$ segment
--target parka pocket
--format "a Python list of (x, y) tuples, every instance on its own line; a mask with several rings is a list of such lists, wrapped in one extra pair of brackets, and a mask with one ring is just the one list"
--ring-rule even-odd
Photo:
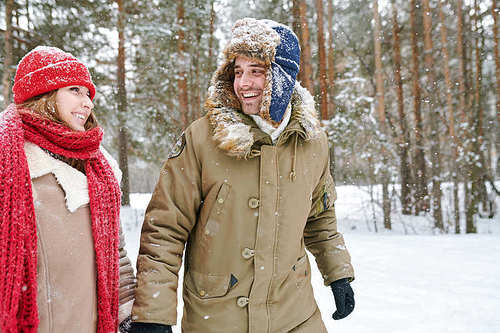
[(186, 289), (193, 294), (202, 299), (208, 299), (225, 296), (228, 292), (230, 285), (231, 275), (214, 275), (199, 273), (191, 270), (186, 273), (184, 280), (184, 284)]
[(211, 199), (206, 199), (207, 203), (211, 204), (210, 209), (207, 215), (200, 215), (201, 222), (199, 225), (199, 231), (203, 234), (199, 235), (204, 239), (215, 238), (219, 234), (222, 224), (224, 220), (224, 210), (226, 206), (226, 202), (228, 199), (230, 191), (230, 185), (224, 182), (220, 187), (218, 191), (216, 196), (213, 195)]
[(226, 183), (223, 183), (220, 188), (216, 198), (216, 200), (214, 205), (211, 216), (213, 213), (217, 214), (221, 214), (223, 208), (228, 197), (230, 190), (230, 185)]
[(297, 288), (298, 287), (302, 287), (310, 274), (309, 269), (307, 254), (303, 255), (305, 256), (300, 257), (297, 261), (292, 267), (292, 274), (295, 279)]

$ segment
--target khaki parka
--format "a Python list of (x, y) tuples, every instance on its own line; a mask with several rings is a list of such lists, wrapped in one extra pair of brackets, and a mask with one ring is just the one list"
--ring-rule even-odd
[(327, 137), (321, 129), (314, 108), (314, 102), (308, 92), (297, 84), (292, 97), (292, 115), (290, 121), (274, 145), (269, 136), (260, 130), (251, 118), (230, 108), (213, 108), (208, 110), (208, 114), (188, 127), (161, 171), (160, 178), (147, 208), (141, 236), (141, 244), (138, 259), (138, 286), (132, 314), (134, 321), (176, 325), (178, 275), (185, 247), (185, 269), (183, 285), (184, 312), (181, 331), (190, 333), (207, 332), (241, 333), (282, 332), (326, 332), (316, 305), (310, 280), (311, 270), (306, 248), (314, 255), (326, 285), (341, 278), (354, 278), (353, 268), (341, 234), (337, 230), (334, 207), (335, 194), (334, 183), (329, 171)]

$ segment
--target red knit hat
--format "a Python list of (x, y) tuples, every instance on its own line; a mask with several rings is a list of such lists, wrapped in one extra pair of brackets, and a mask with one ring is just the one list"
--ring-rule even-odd
[(72, 85), (79, 85), (87, 87), (90, 92), (90, 97), (92, 101), (95, 95), (95, 88), (90, 74), (86, 66), (72, 55), (54, 47), (38, 46), (23, 57), (18, 64), (14, 84), (12, 90), (14, 94), (14, 103), (19, 104), (30, 98), (53, 90)]

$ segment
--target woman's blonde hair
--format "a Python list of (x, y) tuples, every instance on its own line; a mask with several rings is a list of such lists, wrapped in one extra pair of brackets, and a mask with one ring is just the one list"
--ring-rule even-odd
[[(30, 98), (18, 106), (28, 111), (29, 111), (33, 114), (63, 125), (69, 126), (60, 118), (56, 103), (56, 98), (57, 90), (52, 90), (52, 91)], [(85, 130), (92, 129), (99, 126), (97, 119), (92, 110), (84, 126)]]
[[(22, 108), (24, 112), (29, 112), (36, 116), (47, 119), (56, 123), (64, 125), (68, 127), (70, 126), (60, 118), (58, 108), (57, 110), (56, 98), (57, 90), (52, 90), (52, 91), (33, 97), (18, 105), (18, 107)], [(63, 156), (57, 155), (56, 158), (66, 163), (72, 167), (75, 168), (85, 174), (85, 161), (79, 159), (67, 158)], [(92, 110), (84, 126), (86, 131), (95, 128), (99, 126), (98, 122)]]

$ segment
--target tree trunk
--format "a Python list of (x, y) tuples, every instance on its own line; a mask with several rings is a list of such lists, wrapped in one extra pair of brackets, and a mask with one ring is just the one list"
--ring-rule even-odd
[[(458, 104), (460, 119), (461, 124), (468, 124), (468, 117), (466, 113), (466, 97), (465, 72), (465, 63), (464, 40), (463, 4), (462, 0), (457, 0), (457, 47), (458, 69), (458, 90), (459, 102)], [(465, 171), (463, 176), (464, 180), (464, 207), (465, 211), (468, 211), (469, 203), (468, 176)], [(461, 135), (463, 142), (467, 141), (468, 136), (468, 125), (462, 131)], [(460, 233), (461, 229), (460, 224), (456, 222), (455, 227), (455, 233)], [(467, 146), (463, 146), (464, 154), (468, 148)], [(455, 200), (457, 206), (459, 200)], [(457, 179), (458, 177), (458, 170), (457, 172)], [(467, 167), (463, 169), (468, 169)]]
[[(368, 158), (368, 162), (369, 188), (370, 200), (372, 211), (372, 217), (374, 229), (375, 233), (379, 232), (378, 231), (376, 214), (375, 207), (374, 189), (374, 185), (372, 184), (376, 183), (376, 175), (375, 177), (373, 158), (374, 157), (370, 156)], [(369, 227), (369, 224), (367, 220), (367, 222), (368, 230), (371, 231)]]
[(417, 215), (422, 211), (429, 211), (429, 204), (426, 177), (426, 168), (423, 137), (423, 122), (421, 114), (421, 94), (419, 68), (419, 54), (417, 37), (418, 35), (416, 19), (416, 0), (410, 0), (410, 14), (411, 36), (412, 58), (412, 87), (415, 125), (414, 130), (416, 151), (415, 152), (415, 177), (414, 177), (416, 185), (415, 194), (415, 214)]
[(208, 52), (209, 52), (208, 58), (209, 64), (208, 72), (211, 73), (215, 70), (216, 59), (214, 59), (213, 49), (214, 45), (214, 41), (215, 35), (214, 37), (215, 23), (216, 15), (214, 7), (214, 4), (215, 0), (211, 0), (210, 22), (209, 25), (209, 48)]
[(466, 113), (466, 95), (465, 70), (465, 60), (464, 41), (464, 37), (463, 8), (463, 4), (462, 0), (457, 0), (457, 55), (459, 64), (458, 65), (458, 85), (459, 107), (459, 113), (461, 117), (461, 122), (465, 124), (468, 120)]
[(475, 212), (473, 208), (474, 207), (471, 202), (472, 201), (472, 197), (471, 188), (468, 180), (467, 180), (465, 181), (464, 182), (464, 207), (466, 207), (465, 214), (465, 218), (466, 222), (465, 231), (467, 233), (476, 233), (477, 231), (474, 222), (474, 216)]
[(475, 78), (476, 82), (475, 87), (476, 113), (477, 125), (475, 126), (477, 139), (476, 144), (476, 150), (481, 166), (478, 179), (477, 179), (479, 190), (477, 194), (484, 208), (487, 206), (488, 196), (485, 182), (489, 172), (489, 166), (486, 162), (484, 150), (485, 150), (485, 140), (483, 124), (484, 122), (484, 93), (482, 69), (483, 67), (483, 61), (482, 57), (485, 44), (484, 43), (484, 30), (480, 16), (480, 9), (477, 0), (474, 1), (475, 21), (475, 34), (476, 38), (475, 45), (476, 74)]
[[(493, 26), (494, 48), (495, 67), (496, 85), (496, 109), (497, 127), (497, 131), (495, 137), (495, 147), (497, 152), (500, 152), (500, 135), (498, 134), (500, 127), (500, 61), (499, 48), (500, 46), (498, 34), (498, 12), (496, 4), (496, 0), (492, 0), (492, 8)], [(500, 173), (500, 157), (497, 157), (496, 164), (496, 174), (499, 175)]]
[(448, 115), (449, 136), (451, 137), (452, 153), (453, 157), (451, 161), (452, 165), (453, 192), (454, 212), (454, 223), (455, 227), (460, 225), (459, 215), (458, 198), (458, 146), (459, 144), (455, 132), (455, 125), (452, 95), (453, 87), (450, 76), (449, 63), (449, 55), (447, 43), (447, 29), (445, 23), (445, 16), (442, 7), (442, 0), (438, 0), (438, 7), (441, 27), (440, 31), (441, 37), (442, 55), (443, 63), (442, 67), (446, 85), (446, 100)]
[(442, 201), (441, 180), (441, 159), (439, 129), (440, 120), (439, 109), (435, 99), (435, 93), (436, 87), (435, 82), (433, 54), (432, 27), (432, 14), (428, 0), (423, 0), (423, 14), (424, 36), (424, 54), (426, 78), (427, 78), (425, 102), (430, 116), (430, 122), (431, 132), (430, 136), (431, 150), (431, 160), (432, 166), (431, 170), (432, 178), (432, 203), (434, 222), (434, 226), (444, 232), (441, 201)]
[[(292, 10), (293, 22), (292, 26), (293, 30), (298, 37), (299, 37), (299, 42), (302, 49), (301, 34), (301, 26), (300, 15), (299, 4), (299, 0), (293, 0), (292, 3)], [(301, 60), (302, 58), (302, 53), (301, 55)]]
[(382, 128), (385, 128), (385, 112), (384, 103), (385, 105), (384, 96), (384, 81), (382, 60), (381, 41), (383, 37), (381, 33), (380, 22), (380, 18), (378, 10), (378, 0), (374, 0), (373, 4), (374, 12), (374, 40), (375, 62), (376, 96), (377, 106), (376, 108), (379, 121)]
[[(498, 13), (496, 7), (496, 0), (492, 0), (492, 14), (494, 22), (493, 28), (494, 40), (494, 53), (496, 69), (495, 74), (496, 72), (496, 90), (497, 94), (496, 98), (497, 98), (496, 104), (497, 120), (498, 125), (500, 128), (500, 59), (499, 50), (500, 44), (499, 46), (498, 29)], [(497, 133), (497, 138), (500, 137)], [(497, 144), (497, 148), (500, 148), (498, 145)]]
[[(380, 130), (384, 138), (386, 133), (385, 124), (384, 86), (383, 67), (382, 68), (381, 42), (382, 38), (381, 31), (380, 17), (378, 9), (378, 0), (373, 0), (374, 22), (374, 40), (375, 60), (376, 92), (376, 96), (377, 106), (376, 106)], [(382, 208), (383, 206), (384, 223), (384, 227), (389, 230), (392, 229), (391, 218), (390, 214), (391, 206), (388, 188), (389, 180), (389, 175), (387, 170), (383, 170), (382, 173), (383, 199)], [(387, 165), (387, 151), (382, 147), (382, 160), (383, 165)]]
[[(329, 83), (328, 92), (329, 110), (328, 112), (331, 118), (335, 117), (336, 112), (335, 95), (335, 60), (334, 51), (333, 28), (333, 0), (328, 0), (328, 34), (329, 38), (328, 59), (328, 85)], [(335, 143), (332, 142), (329, 149), (330, 153), (330, 170), (333, 177), (335, 174)]]
[(314, 89), (312, 81), (312, 65), (311, 50), (309, 38), (309, 29), (307, 19), (307, 5), (305, 0), (297, 0), (298, 4), (299, 13), (301, 29), (300, 38), (302, 54), (302, 63), (300, 77), (304, 87), (312, 94), (314, 94)]
[(401, 196), (402, 213), (405, 215), (411, 214), (411, 173), (408, 152), (411, 142), (407, 122), (406, 115), (404, 111), (403, 86), (401, 75), (401, 60), (400, 41), (399, 34), (400, 30), (397, 18), (397, 11), (395, 3), (395, 0), (392, 0), (393, 42), (394, 79), (396, 86), (396, 90), (399, 120), (401, 135), (397, 143), (398, 145), (398, 152), (400, 159)]
[(300, 59), (300, 69), (297, 78), (297, 80), (301, 81), (303, 86), (305, 84), (304, 81), (304, 72), (303, 68), (304, 64), (304, 47), (302, 39), (302, 32), (300, 12), (300, 3), (299, 5), (300, 0), (293, 0), (292, 14), (293, 16), (293, 30), (297, 36), (298, 37), (301, 50)]
[[(479, 45), (480, 36), (479, 17), (479, 7), (477, 1), (478, 0), (474, 0), (474, 10), (475, 14), (474, 19), (475, 43), (474, 47), (475, 51), (475, 90), (474, 97), (476, 108), (476, 116), (474, 117), (477, 121), (477, 126), (474, 127), (476, 132), (476, 136), (479, 145), (478, 149), (482, 145), (484, 137), (483, 128), (483, 119), (482, 96), (482, 60), (481, 55), (482, 51)], [(482, 154), (480, 149), (477, 153)], [(482, 167), (485, 168), (484, 164)]]
[(468, 207), (467, 205), (466, 216), (466, 233), (477, 233), (477, 229), (475, 225), (474, 218), (474, 217), (478, 212), (478, 206), (479, 202), (478, 197), (475, 193), (475, 191), (479, 191), (481, 189), (477, 186), (477, 182), (474, 181), (474, 178), (472, 178), (471, 189), (469, 194)]
[[(472, 6), (465, 5), (464, 25), (465, 29), (464, 30), (465, 34), (464, 45), (464, 52), (465, 56), (464, 61), (464, 67), (466, 94), (466, 110), (469, 111), (473, 108), (475, 95), (474, 94), (474, 59), (473, 51), (474, 53), (474, 48), (472, 44), (474, 39), (473, 22), (473, 17), (469, 14), (473, 11)], [(472, 116), (473, 112), (466, 114), (469, 118), (468, 128), (472, 127), (472, 123), (473, 121)], [(473, 134), (473, 130), (469, 134), (471, 137)]]
[[(195, 83), (191, 82), (191, 87), (190, 89), (192, 97), (191, 104), (190, 122), (192, 122), (199, 118), (201, 114), (201, 92), (202, 82), (200, 81), (201, 77), (201, 55), (202, 49), (201, 40), (202, 32), (200, 24), (195, 24), (195, 41), (196, 43), (194, 49), (190, 53), (194, 55), (192, 62), (192, 69), (195, 74), (190, 76), (191, 80)], [(195, 6), (197, 9), (200, 5), (198, 0), (195, 0)]]
[(32, 23), (29, 10), (30, 6), (30, 4), (29, 0), (25, 0), (26, 19), (26, 30), (30, 31), (31, 29), (32, 31)]
[(479, 18), (478, 16), (479, 8), (477, 4), (477, 0), (474, 0), (474, 32), (475, 70), (474, 101), (472, 110), (473, 114), (471, 118), (472, 122), (472, 129), (475, 140), (471, 140), (471, 148), (473, 157), (469, 164), (469, 170), (471, 185), (471, 193), (470, 202), (466, 214), (466, 233), (476, 233), (477, 231), (474, 221), (474, 217), (478, 212), (478, 207), (482, 197), (484, 196), (484, 185), (483, 181), (484, 169), (484, 159), (482, 158), (481, 145), (483, 140), (482, 125), (481, 86), (482, 76), (481, 61), (479, 45)]
[(10, 101), (11, 81), (11, 68), (13, 61), (13, 55), (12, 32), (12, 15), (14, 4), (14, 0), (7, 0), (5, 6), (5, 17), (6, 29), (4, 35), (4, 51), (5, 55), (3, 67), (4, 68), (2, 81), (3, 91), (3, 95), (5, 109), (9, 105)]
[(335, 63), (333, 31), (333, 17), (334, 13), (333, 4), (333, 0), (328, 0), (328, 34), (329, 38), (328, 49), (328, 78), (329, 90), (328, 88), (329, 114), (331, 118), (335, 117), (336, 110), (335, 97)]
[(125, 80), (125, 19), (125, 10), (123, 6), (123, 0), (117, 0), (118, 6), (118, 27), (119, 39), (117, 65), (118, 96), (119, 124), (119, 166), (123, 174), (121, 187), (122, 193), (122, 205), (130, 205), (130, 194), (128, 163), (128, 136), (126, 123), (127, 113), (127, 100)]
[(454, 212), (455, 234), (459, 234), (461, 233), (460, 220), (459, 197), (459, 185), (458, 174), (458, 170), (456, 170), (456, 174), (453, 178), (453, 198)]
[[(442, 9), (442, 0), (438, 0), (438, 7), (440, 22), (441, 49), (442, 53), (442, 68), (445, 80), (446, 88), (446, 101), (448, 117), (449, 134), (452, 140), (452, 142), (456, 142), (456, 136), (455, 131), (453, 103), (452, 96), (453, 86), (451, 80), (449, 66), (449, 54), (447, 44), (447, 29), (445, 23), (445, 17), (444, 13)], [(453, 145), (454, 149), (454, 159), (458, 158), (457, 157), (457, 149), (456, 145)]]
[(328, 103), (327, 80), (327, 70), (326, 55), (325, 46), (324, 31), (323, 22), (324, 18), (323, 9), (323, 0), (316, 0), (317, 22), (317, 35), (318, 43), (319, 65), (320, 102), (320, 112), (322, 121), (328, 119)]
[(178, 79), (179, 101), (179, 111), (181, 118), (181, 122), (184, 130), (189, 124), (189, 111), (188, 98), (187, 75), (187, 60), (185, 54), (185, 36), (183, 28), (184, 28), (184, 0), (177, 0), (177, 26), (179, 27), (177, 33), (177, 52), (179, 67)]

